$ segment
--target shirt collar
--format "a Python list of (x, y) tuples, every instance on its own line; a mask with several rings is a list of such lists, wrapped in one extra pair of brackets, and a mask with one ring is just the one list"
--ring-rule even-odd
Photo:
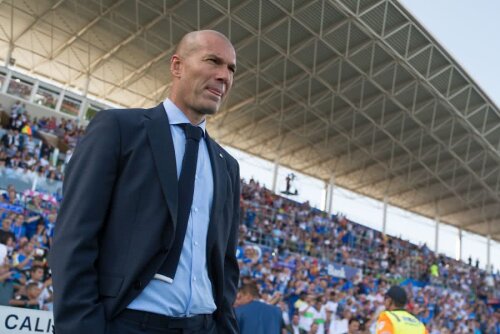
[[(167, 116), (171, 125), (175, 125), (185, 123), (190, 123), (190, 122), (186, 115), (168, 98), (163, 102), (163, 105), (166, 111)], [(203, 130), (203, 134), (205, 137), (206, 133), (206, 119), (200, 123), (195, 126), (199, 127)]]

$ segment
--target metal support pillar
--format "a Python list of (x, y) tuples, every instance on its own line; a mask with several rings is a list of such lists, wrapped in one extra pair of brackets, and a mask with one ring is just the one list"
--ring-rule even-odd
[(10, 84), (10, 83), (12, 76), (12, 71), (9, 69), (8, 69), (6, 74), (6, 78), (5, 79), (2, 87), (1, 92), (2, 93), (6, 94), (7, 92), (8, 87)]
[(333, 201), (335, 186), (335, 176), (333, 173), (330, 178), (329, 188), (328, 203), (328, 209), (327, 211), (330, 216), (332, 215), (333, 211)]
[(89, 106), (89, 102), (87, 98), (85, 97), (84, 97), (80, 106), (77, 118), (77, 122), (78, 121), (80, 125), (82, 121), (83, 121), (85, 113)]
[(9, 44), (5, 60), (5, 65), (6, 67), (10, 67), (10, 66), (12, 55), (14, 48), (14, 6), (12, 2), (11, 6), (11, 10), (10, 29), (10, 35)]
[(333, 174), (330, 178), (329, 182), (325, 182), (325, 194), (324, 211), (331, 215), (333, 210), (333, 205), (332, 207), (334, 191), (335, 183), (335, 177)]
[(435, 243), (434, 252), (437, 254), (439, 250), (439, 228), (440, 224), (439, 217), (436, 217), (435, 220)]
[(383, 218), (382, 224), (383, 222), (382, 229), (382, 233), (385, 234), (386, 234), (387, 224), (387, 211), (388, 209), (387, 196), (384, 197), (383, 208)]
[(273, 174), (272, 185), (272, 192), (275, 193), (277, 192), (277, 182), (279, 167), (279, 155), (278, 155), (275, 160), (274, 170)]
[(12, 54), (14, 49), (14, 44), (9, 43), (9, 47), (7, 53), (5, 61), (5, 67), (10, 67), (11, 65)]
[(79, 112), (77, 117), (79, 122), (82, 122), (89, 104), (88, 99), (87, 97), (91, 78), (89, 73), (87, 73), (86, 76), (86, 80), (84, 89), (82, 102), (80, 106)]
[(462, 229), (459, 229), (459, 232), (457, 242), (458, 240), (457, 248), (457, 252), (456, 256), (457, 260), (462, 261), (462, 239), (463, 235)]
[(489, 233), (487, 236), (487, 254), (486, 261), (487, 259), (486, 265), (486, 269), (488, 272), (491, 271), (491, 236)]
[(34, 102), (39, 86), (40, 83), (39, 80), (36, 80), (32, 88), (31, 94), (30, 95), (29, 102), (34, 103)]
[(55, 111), (60, 112), (60, 111), (65, 94), (65, 90), (62, 90), (60, 93), (58, 100), (56, 104)]
[(323, 211), (328, 212), (329, 208), (329, 191), (330, 187), (328, 182), (324, 182), (324, 200)]

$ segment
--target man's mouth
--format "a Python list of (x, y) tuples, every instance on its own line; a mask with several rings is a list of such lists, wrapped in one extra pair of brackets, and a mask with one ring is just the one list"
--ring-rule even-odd
[(214, 88), (207, 88), (208, 91), (214, 95), (219, 96), (217, 97), (222, 98), (223, 93), (222, 90), (221, 90)]

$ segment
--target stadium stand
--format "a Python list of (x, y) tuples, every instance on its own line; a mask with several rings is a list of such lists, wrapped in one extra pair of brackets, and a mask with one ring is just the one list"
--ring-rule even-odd
[[(432, 252), (425, 244), (418, 246), (404, 240), (386, 235), (353, 222), (342, 216), (330, 216), (326, 213), (310, 207), (308, 203), (297, 203), (273, 193), (254, 180), (242, 181), (240, 240), (238, 254), (242, 282), (257, 282), (263, 302), (280, 306), (286, 324), (290, 324), (294, 316), (298, 316), (299, 326), (308, 331), (317, 322), (318, 333), (345, 333), (350, 319), (357, 318), (361, 325), (361, 333), (373, 333), (374, 322), (383, 307), (384, 293), (391, 284), (397, 283), (405, 286), (410, 298), (408, 309), (426, 325), (430, 333), (477, 333), (500, 334), (500, 273), (486, 272), (473, 265), (470, 259), (467, 264)], [(51, 133), (72, 147), (85, 131), (71, 120), (46, 118), (35, 119), (23, 110), (23, 104), (15, 102), (10, 108), (9, 119), (3, 131), (0, 153), (2, 173), (0, 179), (5, 190), (0, 198), (0, 257), (0, 304), (35, 309), (52, 310), (50, 270), (47, 263), (47, 252), (50, 247), (61, 192), (45, 189), (41, 192), (30, 191), (34, 176), (60, 183), (63, 178), (63, 168), (69, 157), (53, 159), (55, 147), (40, 139), (32, 139), (42, 133)], [(4, 181), (18, 180), (22, 189)], [(23, 131), (27, 125), (32, 133)]]
[[(373, 326), (378, 314), (383, 309), (383, 295), (390, 284), (397, 283), (405, 285), (410, 296), (409, 310), (428, 326), (429, 333), (475, 333), (470, 329), (477, 328), (483, 333), (496, 333), (498, 329), (498, 304), (500, 277), (498, 272), (494, 274), (485, 272), (474, 266), (436, 254), (428, 249), (426, 245), (417, 246), (403, 240), (385, 235), (350, 221), (343, 217), (331, 217), (304, 204), (295, 203), (271, 192), (252, 179), (248, 184), (242, 183), (242, 223), (240, 233), (239, 261), (243, 280), (255, 279), (260, 285), (263, 299), (281, 306), (287, 319), (291, 319), (295, 313), (299, 312), (300, 323), (308, 330), (310, 323), (310, 314), (319, 314), (318, 322), (329, 321), (330, 333), (343, 333), (347, 331), (348, 319), (358, 317), (366, 330)], [(331, 262), (341, 266), (362, 269), (350, 278), (329, 269)], [(322, 295), (325, 301), (314, 311), (314, 299)]]

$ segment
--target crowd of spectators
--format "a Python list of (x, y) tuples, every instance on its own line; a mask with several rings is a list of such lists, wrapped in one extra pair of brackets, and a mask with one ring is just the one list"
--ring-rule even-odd
[[(2, 132), (0, 150), (0, 167), (5, 167), (17, 171), (21, 171), (21, 174), (31, 180), (36, 177), (40, 178), (44, 178), (55, 181), (61, 181), (63, 178), (63, 169), (71, 156), (72, 152), (78, 141), (84, 133), (84, 129), (73, 120), (65, 119), (58, 120), (54, 117), (31, 118), (27, 112), (25, 105), (18, 101), (12, 105), (10, 109), (8, 125)], [(54, 146), (38, 138), (39, 133), (47, 133), (56, 136), (68, 146), (68, 150), (64, 154), (58, 150), (56, 151)]]
[(26, 111), (26, 105), (17, 100), (10, 109), (9, 129), (17, 129), (20, 133), (27, 134), (31, 134), (35, 135), (37, 131), (41, 131), (55, 135), (72, 149), (74, 148), (84, 133), (84, 127), (79, 124), (77, 120), (64, 118), (58, 119), (55, 116), (35, 118), (31, 119), (30, 115)]
[[(424, 245), (419, 246), (398, 238), (391, 237), (353, 222), (342, 216), (331, 217), (305, 203), (296, 203), (273, 193), (253, 180), (242, 182), (240, 240), (238, 250), (238, 258), (241, 274), (241, 283), (258, 284), (261, 301), (279, 306), (291, 334), (293, 328), (301, 327), (308, 333), (346, 333), (350, 323), (358, 322), (360, 328), (359, 333), (374, 333), (375, 320), (383, 308), (384, 294), (390, 284), (404, 284), (410, 299), (408, 309), (426, 324), (431, 334), (460, 333), (500, 334), (500, 276), (498, 272), (480, 270), (478, 263), (456, 261), (444, 256), (435, 254)], [(9, 186), (0, 198), (0, 304), (36, 309), (52, 310), (52, 290), (47, 258), (57, 214), (57, 206), (42, 196), (28, 196)], [(22, 132), (28, 124), (33, 134), (39, 131), (51, 132), (57, 136), (77, 132), (75, 144), (84, 131), (74, 122), (65, 120), (59, 122), (52, 118), (30, 119), (19, 102), (11, 110), (10, 126), (0, 145), (0, 163), (13, 168), (31, 168), (38, 173), (49, 171), (59, 173), (56, 179), (63, 179), (61, 165), (50, 162), (51, 149), (28, 145), (26, 139), (33, 136)], [(332, 263), (354, 269), (356, 273), (348, 277), (330, 271), (329, 267)]]
[(57, 206), (47, 202), (41, 193), (33, 197), (18, 193), (11, 184), (0, 197), (0, 305), (7, 305), (44, 310), (52, 310), (52, 290), (50, 274), (47, 261), (47, 257), (51, 242), (57, 214)]
[[(401, 239), (387, 236), (379, 232), (354, 223), (343, 217), (329, 217), (323, 212), (310, 208), (308, 203), (299, 204), (274, 194), (251, 179), (248, 183), (242, 182), (240, 241), (238, 256), (242, 280), (257, 282), (260, 287), (262, 300), (279, 306), (283, 311), (286, 323), (291, 324), (295, 321), (308, 332), (315, 321), (320, 325), (317, 333), (346, 333), (350, 319), (358, 319), (361, 326), (361, 333), (374, 333), (374, 324), (379, 314), (383, 309), (384, 293), (390, 284), (405, 284), (410, 300), (408, 307), (428, 328), (430, 333), (486, 333), (500, 334), (500, 274), (478, 269), (479, 265), (457, 261), (430, 251), (426, 245), (418, 246)], [(349, 279), (332, 276), (328, 271), (328, 262), (361, 269), (359, 273)]]

